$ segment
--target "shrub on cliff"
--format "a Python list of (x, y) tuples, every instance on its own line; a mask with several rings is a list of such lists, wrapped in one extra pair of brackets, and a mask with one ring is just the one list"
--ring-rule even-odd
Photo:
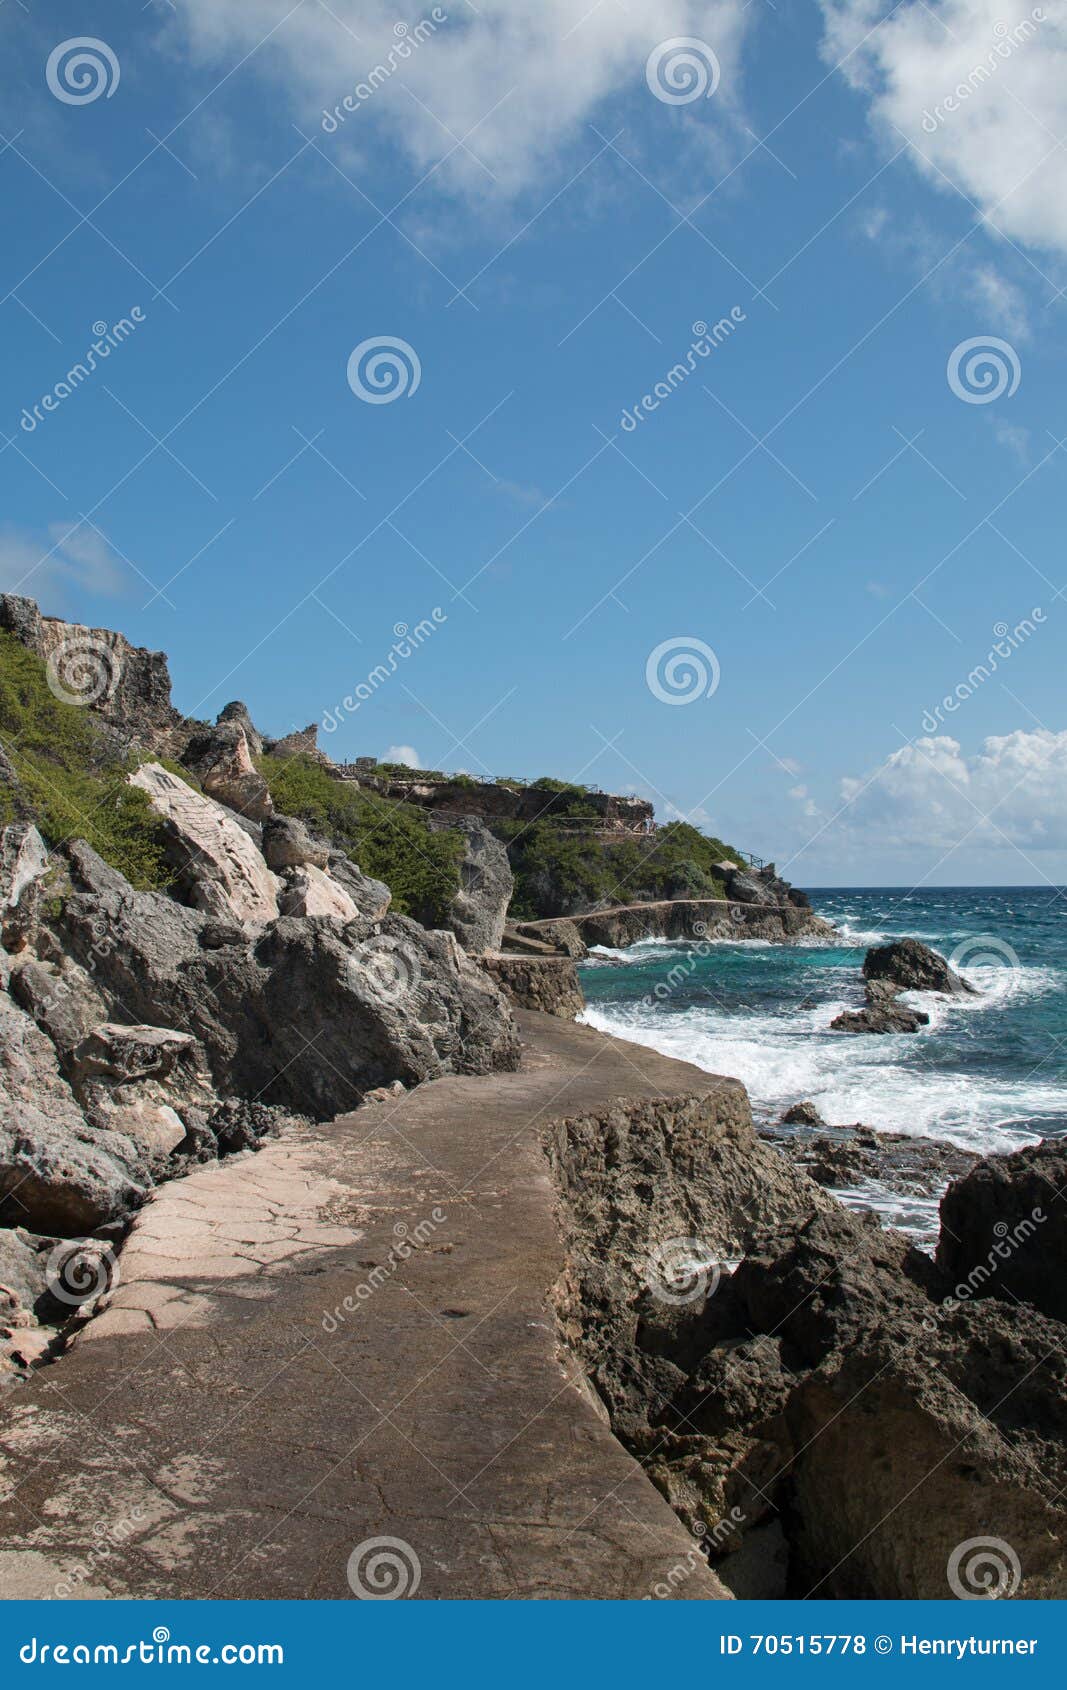
[(303, 756), (280, 759), (265, 755), (257, 761), (278, 811), (301, 818), (357, 863), (364, 873), (385, 881), (393, 893), (393, 908), (431, 927), (443, 927), (450, 904), (459, 886), (459, 863), (465, 847), (458, 833), (431, 829), (426, 812), (331, 777), (316, 761)]
[(163, 888), (170, 880), (164, 857), (162, 829), (145, 793), (127, 785), (126, 777), (134, 761), (117, 753), (103, 728), (87, 709), (63, 702), (49, 688), (45, 663), (6, 631), (0, 631), (0, 746), (14, 771), (17, 785), (0, 784), (0, 823), (19, 818), (33, 819), (52, 848), (71, 837), (85, 837), (103, 859), (121, 872), (138, 889)]
[(605, 904), (623, 904), (672, 898), (724, 898), (725, 888), (713, 871), (722, 859), (739, 859), (720, 839), (707, 837), (686, 823), (670, 823), (651, 836), (620, 835), (616, 840), (554, 827), (549, 820), (529, 824), (513, 821), (493, 823), (493, 830), (507, 845), (516, 884), (511, 910), (516, 919), (533, 919), (577, 912)]

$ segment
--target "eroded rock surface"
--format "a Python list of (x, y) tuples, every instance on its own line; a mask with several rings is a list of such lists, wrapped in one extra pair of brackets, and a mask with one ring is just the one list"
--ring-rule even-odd
[(210, 915), (262, 926), (278, 917), (278, 885), (252, 840), (226, 809), (195, 792), (187, 783), (157, 763), (142, 764), (130, 777), (130, 783), (143, 789), (166, 826), (170, 859), (176, 875), (194, 907)]
[(938, 1264), (967, 1297), (997, 1297), (1010, 1305), (1021, 1301), (1062, 1322), (1067, 1322), (1067, 1148), (1060, 1140), (1047, 1140), (1007, 1155), (986, 1157), (947, 1190), (941, 1204), (942, 1230), (937, 1253)]

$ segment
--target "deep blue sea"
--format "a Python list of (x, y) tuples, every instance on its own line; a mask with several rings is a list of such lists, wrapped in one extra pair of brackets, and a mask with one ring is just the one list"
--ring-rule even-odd
[[(1067, 889), (943, 889), (919, 891), (880, 889), (811, 892), (813, 907), (837, 926), (841, 942), (805, 941), (786, 946), (757, 941), (650, 941), (623, 951), (595, 952), (583, 969), (589, 1023), (746, 1083), (758, 1123), (772, 1121), (790, 1104), (809, 1098), (834, 1126), (861, 1122), (875, 1129), (938, 1137), (981, 1152), (1016, 1148), (1032, 1139), (1067, 1134)], [(949, 958), (981, 995), (963, 1000), (908, 993), (906, 998), (931, 1014), (930, 1026), (917, 1034), (845, 1035), (827, 1030), (840, 1009), (862, 1002), (861, 964), (867, 947), (904, 935), (921, 939)], [(925, 1232), (931, 1217), (910, 1211), (870, 1193), (889, 1219)]]

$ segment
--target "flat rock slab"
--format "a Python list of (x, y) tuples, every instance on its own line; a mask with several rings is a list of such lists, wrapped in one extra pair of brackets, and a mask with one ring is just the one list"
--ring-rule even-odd
[(680, 1522), (611, 1432), (571, 1359), (560, 1351), (547, 1293), (564, 1264), (542, 1134), (553, 1118), (596, 1113), (609, 1099), (708, 1094), (724, 1083), (694, 1068), (546, 1016), (523, 1013), (524, 1063), (517, 1074), (441, 1079), (318, 1128), (295, 1129), (254, 1154), (215, 1165), (162, 1188), (142, 1211), (120, 1257), (121, 1279), (108, 1307), (86, 1327), (69, 1354), (0, 1404), (0, 1594), (156, 1598), (352, 1598), (354, 1590), (432, 1598), (719, 1598), (727, 1596)]

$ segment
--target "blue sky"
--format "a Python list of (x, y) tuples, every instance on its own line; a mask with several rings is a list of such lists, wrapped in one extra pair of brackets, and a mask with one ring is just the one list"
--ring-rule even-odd
[[(477, 2), (402, 12), (372, 0), (215, 0), (38, 6), (0, 10), (4, 66), (3, 434), (0, 584), (169, 654), (179, 707), (206, 716), (241, 696), (268, 732), (333, 719), (408, 628), (440, 611), (434, 631), (322, 741), (339, 758), (405, 747), (425, 766), (532, 776), (547, 772), (653, 796), (661, 819), (677, 814), (778, 862), (805, 885), (1067, 881), (1067, 725), (1063, 689), (1064, 329), (1067, 233), (1067, 21), (985, 0), (750, 0)], [(405, 342), (398, 396), (370, 404), (347, 379), (354, 348), (384, 338)], [(134, 324), (70, 395), (33, 414), (106, 325)], [(707, 357), (692, 352), (698, 325), (731, 322)], [(57, 48), (90, 37), (88, 80)], [(964, 343), (994, 338), (991, 359), (968, 374)]]

